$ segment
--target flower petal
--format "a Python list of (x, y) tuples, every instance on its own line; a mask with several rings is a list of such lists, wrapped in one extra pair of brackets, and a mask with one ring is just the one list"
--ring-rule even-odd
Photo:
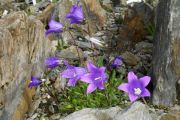
[(128, 95), (131, 102), (133, 102), (137, 100), (138, 98), (138, 96), (134, 95), (129, 93)]
[(129, 85), (126, 83), (121, 84), (118, 88), (118, 89), (128, 93), (129, 91)]
[(143, 97), (147, 97), (151, 96), (150, 92), (146, 89), (145, 89), (141, 95)]
[(136, 75), (135, 76), (134, 72), (129, 72), (128, 75), (128, 83), (129, 83), (133, 81), (138, 79)]
[(76, 73), (75, 73), (74, 69), (67, 69), (63, 71), (60, 75), (65, 78), (73, 78)]
[(63, 25), (61, 23), (54, 20), (50, 20), (48, 24), (50, 29), (62, 29), (63, 27)]
[(151, 77), (147, 76), (145, 76), (139, 79), (142, 83), (145, 88), (149, 83), (151, 79)]
[(75, 67), (76, 74), (79, 76), (81, 76), (85, 74), (86, 73), (86, 69), (82, 67)]
[(29, 83), (28, 87), (31, 88), (34, 86), (38, 86), (43, 82), (36, 77), (32, 76), (31, 78), (31, 82)]
[[(99, 81), (97, 82), (96, 83), (96, 87), (97, 85), (98, 89), (102, 90), (105, 89), (104, 83), (105, 84), (103, 81)], [(95, 83), (94, 82), (94, 84), (95, 84)]]
[(98, 87), (93, 84), (89, 84), (88, 88), (87, 89), (87, 93), (91, 93), (97, 89), (97, 88)]
[(106, 69), (106, 67), (101, 67), (99, 68), (102, 73), (104, 73)]
[(49, 57), (46, 59), (45, 60), (44, 64), (49, 68), (53, 68), (58, 66), (60, 63), (60, 59), (57, 57)]
[(79, 6), (75, 9), (74, 14), (75, 15), (77, 15), (75, 17), (80, 20), (83, 20), (84, 18), (84, 16), (82, 6)]
[(88, 73), (80, 77), (81, 81), (88, 83), (93, 83), (93, 79), (92, 74)]
[(46, 29), (45, 36), (46, 36), (51, 33), (57, 33), (64, 32), (60, 29), (48, 29), (47, 31)]
[(73, 78), (71, 80), (70, 78), (67, 85), (70, 86), (75, 86), (77, 81), (79, 80)]
[(90, 62), (88, 64), (87, 62), (87, 67), (89, 71), (89, 72), (93, 72), (97, 70), (97, 67), (93, 64)]

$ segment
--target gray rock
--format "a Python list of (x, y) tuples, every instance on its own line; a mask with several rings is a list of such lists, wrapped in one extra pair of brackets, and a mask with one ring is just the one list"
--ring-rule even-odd
[(118, 107), (112, 107), (112, 108), (104, 110), (97, 109), (87, 108), (73, 113), (62, 119), (59, 120), (112, 120), (112, 118), (122, 109)]
[(53, 120), (57, 120), (60, 119), (61, 115), (60, 117), (60, 114), (54, 114), (51, 116), (49, 117)]
[(62, 119), (59, 120), (152, 120), (152, 118), (150, 114), (149, 113), (149, 108), (145, 105), (140, 102), (135, 102), (128, 108), (122, 111), (122, 109), (118, 107), (114, 107), (107, 109), (102, 110), (98, 109), (87, 108), (73, 113)]
[(149, 22), (153, 22), (154, 13), (153, 8), (150, 4), (143, 2), (139, 3), (134, 3), (133, 8), (134, 12), (135, 10), (135, 14), (137, 14), (137, 15), (142, 17), (144, 19), (142, 19), (145, 24), (148, 24)]
[(14, 12), (9, 14), (2, 19), (0, 19), (0, 102), (5, 106), (2, 110), (3, 113), (0, 117), (1, 119), (5, 120), (16, 119), (12, 116), (15, 116), (21, 119), (24, 113), (28, 110), (31, 99), (34, 92), (27, 87), (30, 79), (31, 75), (39, 77), (43, 72), (44, 64), (43, 62), (49, 53), (49, 41), (45, 38), (44, 33), (44, 27), (42, 23), (38, 20), (34, 18), (28, 16), (23, 12)]
[(134, 103), (128, 108), (124, 110), (117, 114), (113, 120), (152, 120), (152, 118), (150, 114), (149, 115), (149, 111), (148, 107), (140, 102), (136, 102)]
[(92, 49), (91, 43), (89, 42), (76, 41), (77, 45), (81, 48), (86, 49)]
[(58, 57), (68, 59), (72, 59), (76, 60), (79, 59), (78, 53), (79, 51), (79, 54), (81, 58), (83, 57), (83, 53), (81, 49), (79, 48), (78, 48), (78, 52), (77, 52), (76, 46), (71, 46), (68, 48), (64, 49), (57, 54)]
[(130, 52), (126, 52), (122, 54), (123, 61), (128, 65), (132, 66), (136, 65), (140, 62), (140, 58), (139, 57), (135, 55)]
[(58, 76), (54, 84), (53, 84), (55, 89), (59, 92), (62, 92), (60, 91), (64, 90), (67, 80), (64, 78), (60, 76)]
[(51, 113), (54, 113), (55, 111), (53, 105), (50, 105), (49, 108), (48, 108)]
[(177, 91), (178, 87), (177, 83), (180, 78), (180, 53), (179, 55), (180, 49), (180, 23), (179, 25), (180, 18), (179, 14), (180, 8), (180, 1), (178, 0), (160, 0), (159, 5), (157, 11), (157, 16), (156, 31), (154, 39), (153, 62), (153, 67), (152, 65), (153, 71), (154, 88), (153, 95), (153, 103), (158, 105), (171, 106), (175, 103), (176, 99), (176, 98), (180, 97), (180, 94), (176, 94), (180, 92)]
[(144, 41), (137, 43), (135, 46), (135, 48), (136, 52), (145, 53), (152, 53), (153, 48), (153, 44), (151, 43), (145, 42)]

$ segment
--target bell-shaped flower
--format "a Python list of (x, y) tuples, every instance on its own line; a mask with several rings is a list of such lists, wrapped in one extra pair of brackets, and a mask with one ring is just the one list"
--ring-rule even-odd
[(111, 65), (112, 70), (113, 69), (118, 68), (116, 67), (122, 64), (122, 57), (118, 56), (116, 56)]
[(89, 63), (88, 62), (87, 67), (89, 71), (90, 72), (86, 74), (81, 77), (81, 81), (83, 81), (87, 83), (89, 83), (87, 90), (87, 93), (91, 93), (97, 89), (97, 88), (101, 90), (105, 89), (105, 86), (104, 85), (107, 80), (108, 77), (107, 76), (105, 72), (105, 69), (107, 68), (103, 67), (97, 67), (91, 63)]
[(46, 59), (45, 60), (44, 65), (45, 63), (46, 67), (51, 68), (55, 68), (55, 67), (59, 66), (59, 64), (63, 61), (59, 58), (57, 57), (49, 57)]
[(77, 82), (80, 78), (80, 77), (86, 73), (86, 72), (85, 68), (81, 67), (76, 67), (71, 65), (67, 65), (67, 69), (63, 71), (60, 75), (61, 76), (65, 78), (68, 78), (69, 80), (67, 85), (70, 86), (75, 86)]
[(82, 6), (78, 6), (78, 2), (77, 4), (72, 6), (70, 10), (70, 11), (66, 16), (67, 19), (70, 19), (70, 24), (78, 24), (84, 20), (84, 15)]
[(135, 72), (129, 72), (128, 75), (128, 83), (124, 83), (119, 86), (118, 89), (123, 91), (127, 93), (128, 93), (129, 98), (131, 102), (133, 102), (137, 100), (138, 98), (142, 97), (146, 97), (150, 96), (150, 92), (145, 88), (149, 83), (151, 79), (149, 76), (145, 76), (141, 78), (137, 79), (139, 78), (133, 73)]
[(49, 33), (59, 33), (63, 31), (62, 28), (63, 30), (63, 24), (61, 24), (61, 23), (54, 20), (50, 20), (48, 23), (49, 28), (45, 33), (46, 37)]
[(31, 88), (35, 86), (40, 86), (38, 85), (42, 84), (42, 81), (36, 77), (34, 75), (33, 77), (32, 75), (31, 80), (28, 86), (30, 88)]

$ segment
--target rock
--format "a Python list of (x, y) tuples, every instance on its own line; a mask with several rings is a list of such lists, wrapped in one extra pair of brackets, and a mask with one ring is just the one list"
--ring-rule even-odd
[(53, 115), (49, 117), (53, 120), (59, 120), (61, 116), (59, 115), (61, 114), (53, 114)]
[[(106, 11), (111, 12), (112, 12), (113, 7), (112, 2), (111, 0), (103, 0), (101, 4), (102, 8), (104, 8)], [(100, 2), (101, 2), (101, 1), (100, 0)]]
[(59, 92), (61, 92), (63, 89), (64, 91), (64, 89), (66, 85), (67, 80), (64, 78), (59, 76), (58, 78), (57, 76), (57, 78), (54, 84), (53, 84), (55, 89)]
[(140, 102), (136, 102), (134, 103), (128, 108), (124, 110), (117, 114), (113, 120), (152, 120), (152, 118), (150, 114), (149, 115), (149, 111), (148, 107)]
[[(83, 57), (83, 53), (81, 49), (80, 48), (75, 49), (77, 48), (75, 47), (77, 46), (71, 46), (69, 47), (65, 49), (64, 49), (57, 54), (58, 57), (67, 59), (71, 59), (78, 60), (79, 58), (78, 53), (79, 51), (79, 54), (81, 58)], [(77, 50), (78, 49), (78, 51), (77, 53)]]
[(157, 10), (156, 31), (154, 39), (153, 60), (153, 71), (153, 82), (154, 86), (153, 97), (153, 104), (160, 105), (168, 106), (172, 106), (175, 103), (176, 97), (180, 96), (180, 94), (178, 95), (176, 89), (177, 91), (178, 87), (177, 83), (180, 78), (180, 53), (179, 55), (180, 47), (180, 24), (178, 24), (180, 20), (179, 12), (180, 10), (180, 1), (178, 0), (160, 0), (159, 5)]
[(102, 110), (100, 109), (96, 109), (88, 108), (75, 112), (60, 120), (152, 120), (152, 118), (150, 114), (149, 113), (149, 108), (140, 102), (135, 102), (128, 108), (122, 111), (122, 109), (118, 107), (114, 107), (107, 109)]
[(180, 111), (180, 105), (175, 104), (171, 109), (173, 111)]
[(126, 52), (122, 54), (123, 61), (128, 65), (132, 66), (136, 65), (140, 62), (140, 58), (139, 57), (135, 55), (130, 52)]
[(113, 107), (108, 109), (103, 110), (97, 109), (87, 108), (73, 113), (62, 119), (59, 120), (113, 120), (113, 117), (122, 109), (118, 107)]
[(51, 3), (52, 4), (48, 4), (45, 8), (45, 9), (41, 11), (43, 12), (41, 12), (36, 15), (37, 19), (41, 20), (43, 24), (44, 22), (44, 24), (48, 23), (49, 20), (53, 10), (55, 9), (55, 4)]
[(51, 113), (55, 113), (55, 111), (53, 105), (50, 105), (48, 108)]
[(119, 39), (117, 43), (117, 48), (124, 52), (124, 51), (129, 50), (130, 50), (130, 48), (134, 47), (135, 44), (142, 41), (143, 39), (147, 34), (146, 29), (148, 24), (153, 23), (153, 15), (154, 15), (153, 11), (151, 7), (145, 3), (135, 3), (133, 7), (128, 7), (125, 12), (123, 23), (120, 27), (119, 30)]
[(171, 112), (166, 114), (162, 116), (161, 116), (160, 120), (180, 120), (180, 111), (176, 111), (178, 112)]
[(1, 0), (0, 3), (0, 16), (3, 15), (4, 10), (11, 11), (15, 10), (12, 4), (13, 0)]
[(88, 42), (76, 41), (77, 45), (81, 48), (86, 49), (92, 49), (92, 46), (90, 42)]
[(144, 41), (137, 43), (135, 46), (135, 48), (136, 52), (145, 53), (152, 53), (153, 48), (153, 44), (151, 43), (145, 42)]
[(153, 7), (149, 4), (145, 2), (142, 2), (138, 3), (134, 3), (133, 8), (132, 8), (135, 12), (136, 16), (137, 16), (141, 17), (143, 21), (145, 24), (146, 25), (150, 23), (153, 23), (153, 19), (154, 15)]
[(32, 103), (28, 112), (29, 116), (32, 116), (37, 108), (38, 108), (40, 103), (41, 103), (41, 99), (36, 99), (38, 100), (34, 100)]
[(146, 2), (150, 3), (153, 7), (157, 7), (159, 0), (152, 0), (154, 1), (150, 0), (146, 0)]
[(0, 19), (0, 97), (0, 101), (4, 106), (2, 110), (2, 114), (0, 117), (4, 120), (8, 120), (10, 119), (14, 120), (17, 118), (19, 119), (23, 118), (23, 114), (27, 111), (33, 94), (34, 94), (34, 89), (30, 89), (27, 87), (30, 79), (32, 75), (39, 77), (43, 72), (44, 67), (43, 62), (49, 53), (49, 41), (45, 38), (44, 33), (44, 27), (42, 23), (38, 20), (32, 17), (28, 17), (24, 12), (14, 12), (9, 14), (2, 19)]
[[(86, 25), (82, 25), (81, 28), (85, 28), (87, 32), (88, 30), (90, 30), (90, 34), (92, 34), (96, 33), (98, 29), (97, 30), (97, 26), (98, 28), (102, 28), (105, 23), (107, 18), (106, 17), (106, 12), (101, 6), (99, 0), (81, 0), (80, 4), (83, 6), (83, 10), (86, 16), (87, 22), (89, 24), (89, 28), (87, 25), (86, 23)], [(60, 0), (55, 8), (54, 12), (52, 16), (53, 19), (58, 18), (60, 22), (64, 23), (64, 19), (67, 13), (69, 12), (72, 5), (76, 4), (77, 1), (75, 0), (61, 0), (61, 2)]]

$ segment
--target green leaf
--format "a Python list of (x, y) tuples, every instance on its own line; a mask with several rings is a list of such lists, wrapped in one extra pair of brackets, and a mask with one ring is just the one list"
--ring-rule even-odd
[(72, 109), (74, 107), (70, 104), (64, 106), (66, 107), (64, 108), (68, 109)]
[(102, 56), (100, 56), (97, 61), (97, 66), (103, 66), (104, 64), (104, 57)]

